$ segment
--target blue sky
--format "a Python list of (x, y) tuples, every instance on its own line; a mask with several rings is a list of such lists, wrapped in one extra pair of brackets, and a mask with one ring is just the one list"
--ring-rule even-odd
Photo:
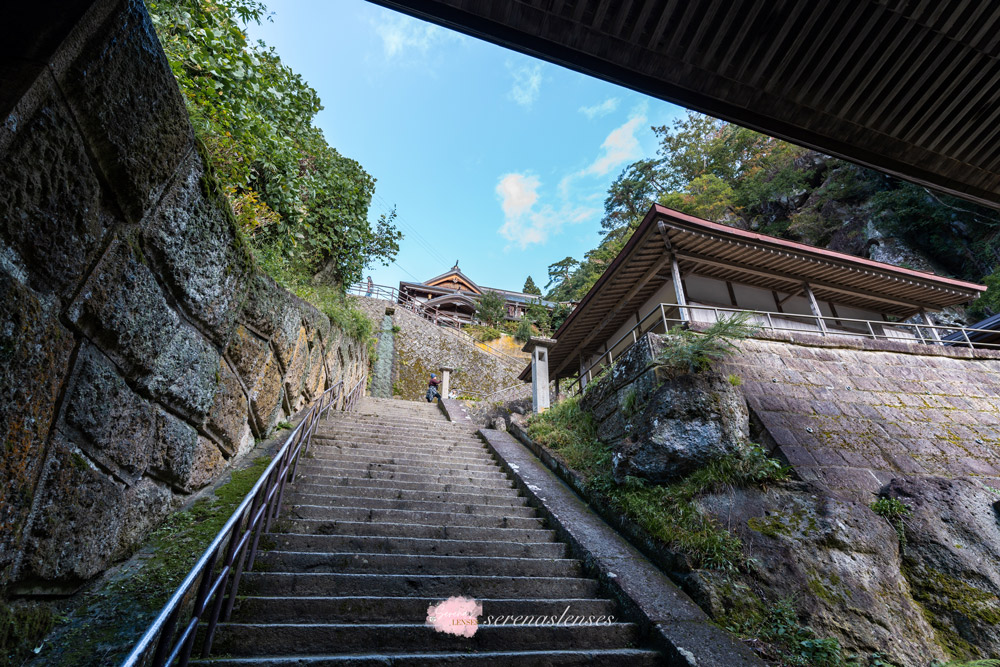
[(316, 119), (330, 143), (346, 156), (358, 160), (377, 181), (370, 219), (397, 206), (397, 224), (405, 235), (395, 264), (369, 268), (376, 283), (395, 285), (401, 280), (424, 280), (447, 270), (457, 258), (463, 271), (480, 285), (519, 290), (529, 274), (541, 288), (547, 281), (547, 265), (570, 255), (578, 258), (597, 244), (606, 188), (629, 162), (655, 154), (656, 140), (649, 126), (667, 124), (684, 112), (680, 107), (358, 0), (268, 0), (272, 21), (249, 27), (250, 36), (276, 48), (282, 60), (318, 91), (325, 108)]

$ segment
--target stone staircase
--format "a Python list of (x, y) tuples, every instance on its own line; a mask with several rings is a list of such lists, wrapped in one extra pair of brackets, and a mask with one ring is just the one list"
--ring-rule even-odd
[[(338, 413), (317, 432), (308, 456), (300, 462), (298, 478), (286, 494), (285, 509), (252, 573), (246, 573), (232, 621), (218, 626), (209, 664), (220, 665), (519, 665), (655, 665), (664, 662), (661, 653), (642, 647), (637, 625), (619, 621), (601, 625), (485, 623), (488, 616), (621, 616), (615, 603), (601, 595), (597, 581), (584, 576), (580, 561), (567, 558), (567, 546), (559, 542), (500, 469), (470, 426), (449, 423), (435, 404), (366, 398), (354, 413)], [(463, 594), (483, 604), (478, 628), (472, 638), (439, 632), (425, 623), (429, 606)]]

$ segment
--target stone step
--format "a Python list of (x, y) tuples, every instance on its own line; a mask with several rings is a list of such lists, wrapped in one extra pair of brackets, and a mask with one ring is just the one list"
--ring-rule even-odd
[(274, 532), (316, 535), (341, 535), (383, 537), (406, 537), (430, 539), (447, 539), (481, 541), (517, 541), (526, 543), (551, 541), (555, 539), (555, 531), (550, 529), (526, 528), (490, 528), (478, 526), (445, 526), (438, 524), (376, 523), (360, 521), (333, 521), (318, 519), (308, 519), (288, 520), (283, 518), (279, 526), (285, 527)]
[(529, 558), (566, 558), (567, 546), (559, 542), (544, 542), (536, 543), (435, 539), (395, 537), (379, 537), (348, 535), (316, 535), (271, 533), (268, 538), (279, 548), (286, 551), (347, 552), (390, 554), (464, 556), (522, 557)]
[(513, 490), (513, 482), (506, 480), (479, 480), (467, 477), (442, 475), (434, 477), (416, 475), (405, 478), (386, 478), (375, 476), (367, 477), (347, 475), (335, 476), (316, 474), (296, 475), (296, 484), (317, 484), (328, 488), (340, 485), (356, 485), (356, 481), (366, 481), (370, 485), (406, 489), (454, 491), (476, 493), (491, 493), (508, 489)]
[(366, 652), (376, 645), (381, 653), (410, 652), (421, 650), (440, 651), (481, 651), (509, 649), (512, 645), (522, 649), (569, 649), (578, 650), (615, 648), (634, 645), (639, 641), (638, 627), (629, 623), (584, 626), (574, 625), (550, 626), (480, 625), (473, 637), (464, 637), (436, 631), (422, 622), (410, 624), (257, 624), (219, 623), (212, 649), (218, 653), (233, 655), (283, 655), (306, 654), (328, 651), (332, 647), (342, 647), (344, 651)]
[(504, 472), (494, 463), (486, 461), (455, 461), (441, 460), (437, 456), (429, 455), (420, 460), (398, 460), (395, 455), (371, 456), (369, 460), (352, 459), (345, 456), (337, 458), (330, 457), (318, 458), (302, 458), (298, 468), (306, 467), (312, 469), (381, 470), (429, 474), (437, 472), (448, 471), (487, 476), (505, 476)]
[(515, 496), (519, 493), (512, 484), (508, 487), (495, 487), (487, 489), (481, 486), (465, 484), (412, 482), (397, 480), (378, 480), (367, 478), (345, 477), (322, 477), (312, 476), (308, 479), (294, 481), (293, 487), (304, 492), (315, 493), (335, 493), (334, 489), (349, 487), (361, 488), (366, 487), (394, 490), (408, 490), (433, 493), (446, 492), (480, 495), (487, 495), (495, 497)]
[(493, 460), (478, 456), (470, 457), (462, 457), (446, 456), (436, 453), (432, 458), (425, 455), (401, 454), (380, 454), (376, 451), (369, 452), (359, 448), (342, 448), (335, 451), (325, 448), (318, 448), (302, 459), (301, 464), (330, 465), (339, 463), (393, 465), (420, 469), (428, 467), (446, 465), (453, 468), (488, 471), (498, 471), (499, 469)]
[[(393, 499), (465, 504), (497, 505), (504, 506), (526, 506), (526, 498), (516, 495), (516, 489), (505, 490), (496, 495), (473, 493), (429, 492), (383, 487), (357, 486), (343, 486), (318, 488), (316, 485), (292, 484), (285, 493), (299, 493), (317, 498), (328, 496), (342, 498), (346, 497), (371, 499)], [(314, 502), (309, 504), (326, 504), (323, 502)]]
[(311, 448), (315, 446), (336, 447), (357, 450), (394, 450), (398, 448), (401, 452), (419, 456), (431, 452), (441, 454), (479, 455), (484, 454), (492, 460), (490, 452), (478, 439), (468, 438), (413, 438), (405, 436), (396, 437), (391, 434), (378, 435), (374, 434), (362, 434), (318, 433), (313, 436)]
[(457, 451), (465, 454), (486, 453), (489, 457), (489, 452), (478, 438), (466, 437), (433, 436), (417, 437), (405, 434), (395, 434), (390, 432), (374, 433), (342, 431), (343, 432), (316, 432), (312, 440), (313, 444), (336, 445), (345, 445), (355, 448), (362, 446), (369, 448), (390, 447), (397, 446), (409, 450), (424, 452), (430, 451), (435, 452)]
[(244, 574), (240, 589), (241, 593), (258, 596), (280, 595), (285, 596), (341, 596), (436, 597), (442, 600), (454, 596), (470, 596), (476, 598), (502, 597), (563, 599), (596, 597), (599, 589), (596, 580), (578, 577), (534, 577), (471, 575), (319, 573), (249, 572)]
[(286, 506), (299, 505), (331, 507), (357, 507), (362, 506), (373, 509), (388, 509), (470, 514), (490, 514), (510, 516), (536, 516), (534, 509), (529, 506), (499, 505), (491, 505), (475, 503), (454, 503), (393, 498), (366, 498), (352, 496), (302, 494), (294, 491), (286, 495)]
[(483, 556), (463, 556), (355, 553), (333, 553), (272, 550), (257, 555), (263, 571), (305, 573), (345, 573), (450, 575), (549, 577), (569, 577), (580, 576), (582, 568), (580, 562), (574, 559), (522, 558)]
[(467, 526), (495, 528), (519, 528), (536, 529), (544, 527), (544, 520), (537, 517), (518, 516), (512, 513), (503, 515), (484, 514), (480, 515), (472, 514), (407, 510), (381, 509), (362, 507), (330, 507), (303, 505), (295, 505), (286, 508), (283, 519), (290, 521), (301, 519), (309, 519), (329, 521), (343, 521), (377, 523), (405, 523), (425, 525)]
[[(440, 598), (358, 596), (354, 597), (260, 597), (248, 596), (238, 598), (233, 615), (234, 620), (252, 619), (256, 622), (306, 623), (311, 622), (337, 623), (341, 622), (356, 623), (364, 621), (413, 623), (426, 620), (428, 607), (442, 602)], [(568, 618), (572, 616), (614, 616), (617, 610), (613, 601), (598, 598), (570, 599), (477, 599), (483, 610), (480, 621), (488, 617), (521, 616)]]
[(312, 476), (331, 477), (347, 476), (387, 480), (396, 479), (407, 481), (455, 481), (474, 484), (498, 483), (506, 487), (510, 481), (506, 475), (498, 469), (491, 471), (467, 470), (460, 468), (451, 468), (443, 465), (433, 466), (413, 470), (403, 467), (369, 464), (353, 464), (345, 463), (334, 465), (317, 465), (304, 460), (298, 467), (298, 472), (304, 479)]
[(468, 424), (425, 425), (411, 424), (397, 420), (382, 419), (376, 422), (354, 421), (325, 421), (317, 425), (317, 431), (321, 434), (335, 434), (347, 432), (355, 432), (374, 435), (395, 434), (401, 436), (417, 438), (476, 438), (475, 428)]
[(258, 667), (264, 665), (276, 667), (389, 667), (432, 667), (437, 665), (481, 667), (589, 667), (596, 665), (603, 667), (652, 667), (664, 664), (662, 654), (657, 651), (646, 649), (621, 648), (588, 650), (493, 651), (474, 653), (459, 652), (451, 653), (424, 653), (323, 655), (280, 657), (223, 658), (206, 660), (193, 660), (188, 664), (221, 667)]

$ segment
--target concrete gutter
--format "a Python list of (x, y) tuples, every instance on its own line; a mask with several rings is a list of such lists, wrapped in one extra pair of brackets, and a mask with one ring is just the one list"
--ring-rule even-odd
[[(711, 621), (707, 615), (661, 571), (640, 552), (589, 508), (587, 504), (538, 459), (533, 453), (507, 433), (495, 430), (480, 429), (478, 433), (529, 501), (569, 545), (573, 557), (581, 559), (616, 599), (626, 614), (639, 622), (645, 633), (668, 657), (668, 665), (682, 667), (763, 667), (764, 663), (753, 652)], [(446, 399), (445, 408), (451, 408)]]

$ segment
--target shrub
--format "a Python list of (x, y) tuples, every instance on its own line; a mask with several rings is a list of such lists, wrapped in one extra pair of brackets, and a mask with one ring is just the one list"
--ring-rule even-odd
[(514, 334), (514, 339), (518, 342), (525, 343), (529, 340), (533, 333), (531, 323), (527, 318), (520, 319), (520, 321)]
[(736, 347), (732, 341), (743, 339), (753, 335), (758, 328), (747, 323), (750, 317), (750, 313), (740, 313), (731, 317), (721, 319), (701, 333), (678, 327), (672, 328), (664, 338), (665, 349), (650, 363), (650, 367), (664, 367), (683, 372), (694, 373), (706, 370), (715, 361), (723, 358)]
[(886, 497), (882, 497), (869, 505), (872, 511), (886, 519), (895, 530), (898, 537), (901, 551), (905, 549), (906, 541), (903, 519), (911, 514), (911, 507), (895, 498)]

